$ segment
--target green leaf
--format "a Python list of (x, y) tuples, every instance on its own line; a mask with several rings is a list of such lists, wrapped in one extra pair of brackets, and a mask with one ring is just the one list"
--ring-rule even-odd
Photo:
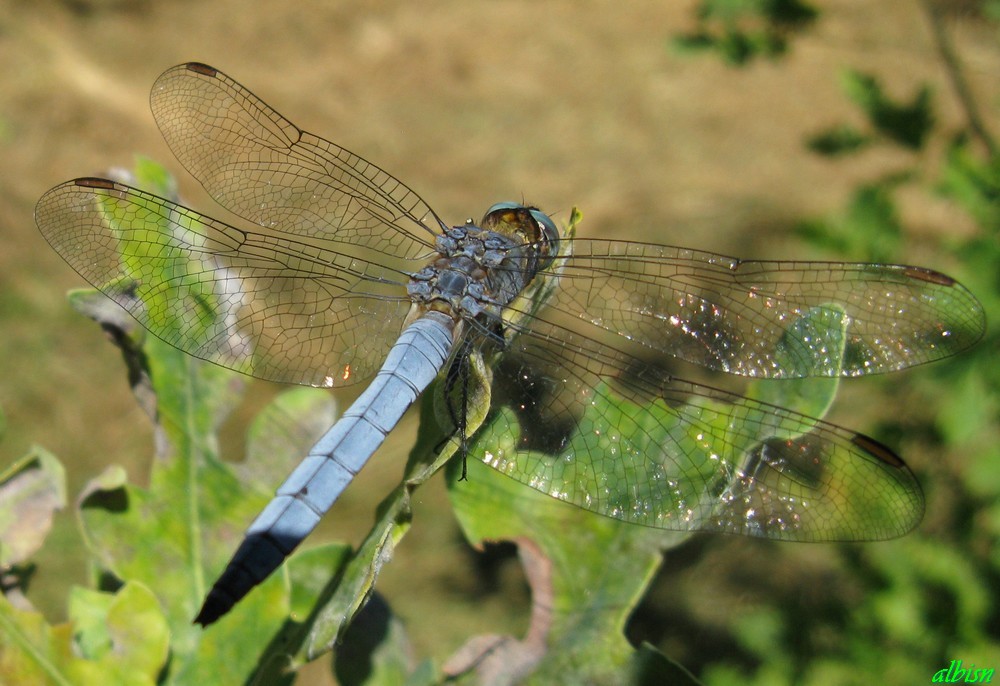
[(40, 548), (51, 527), (54, 513), (66, 506), (66, 482), (65, 471), (58, 459), (40, 447), (34, 447), (31, 452), (0, 472), (0, 571), (4, 571), (14, 565), (23, 563)]
[[(243, 601), (239, 610), (205, 631), (190, 624), (207, 591), (207, 582), (221, 571), (243, 534), (243, 529), (272, 496), (254, 480), (241, 482), (236, 469), (218, 460), (216, 430), (238, 399), (236, 374), (192, 358), (153, 338), (144, 346), (157, 403), (157, 453), (147, 490), (127, 484), (122, 471), (113, 467), (89, 484), (79, 500), (80, 518), (87, 544), (100, 569), (121, 580), (138, 580), (155, 592), (166, 612), (174, 645), (171, 673), (177, 683), (231, 683), (245, 681), (260, 668), (284, 670), (296, 649), (296, 634), (285, 630), (294, 598), (296, 608), (310, 607), (316, 598), (315, 567), (323, 567), (331, 576), (346, 557), (343, 546), (327, 546), (312, 552), (306, 588), (292, 589), (287, 570), (274, 574)], [(289, 469), (316, 437), (305, 432), (279, 446), (268, 444), (267, 453), (270, 460)], [(312, 389), (311, 411), (327, 417), (329, 404), (315, 401), (326, 394)], [(266, 453), (250, 438), (248, 452), (261, 458)], [(259, 474), (250, 461), (242, 470), (249, 474)], [(282, 416), (284, 408), (271, 410), (264, 416)], [(291, 404), (303, 410), (301, 397)], [(277, 404), (287, 407), (290, 401), (282, 399)], [(262, 662), (261, 655), (273, 656)]]
[[(506, 428), (519, 426), (512, 412), (504, 407), (477, 433), (468, 453), (466, 480), (462, 480), (462, 463), (456, 459), (448, 468), (449, 494), (466, 537), (476, 546), (485, 541), (506, 540), (517, 543), (532, 592), (532, 624), (524, 638), (473, 638), (445, 667), (452, 676), (473, 671), (484, 681), (531, 674), (528, 683), (658, 683), (642, 680), (652, 672), (671, 683), (696, 683), (683, 669), (650, 649), (636, 650), (624, 639), (623, 628), (660, 564), (662, 552), (681, 543), (690, 533), (647, 528), (597, 515), (534, 490), (485, 466), (487, 453), (515, 454), (519, 436), (511, 436)], [(594, 432), (588, 428), (588, 415), (594, 414), (638, 447), (643, 443), (685, 446), (685, 453), (675, 456), (680, 474), (664, 474), (660, 481), (675, 484), (670, 492), (662, 492), (631, 464), (621, 460), (622, 474), (595, 474), (607, 488), (607, 499), (622, 498), (621, 508), (628, 508), (628, 498), (674, 498), (695, 503), (702, 494), (696, 490), (717, 476), (718, 465), (711, 455), (725, 453), (721, 446), (702, 445), (679, 434), (678, 414), (655, 399), (640, 413), (639, 406), (618, 397), (609, 389), (598, 389), (563, 454), (575, 454), (580, 461), (593, 448)], [(775, 353), (789, 368), (808, 373), (814, 364), (829, 367), (829, 358), (842, 359), (846, 340), (846, 318), (842, 309), (833, 305), (809, 310), (788, 331)], [(821, 378), (756, 384), (750, 394), (820, 418), (832, 402), (837, 388), (837, 379)], [(716, 410), (698, 413), (707, 422), (724, 421), (729, 416), (722, 404)], [(817, 337), (826, 342), (827, 356), (820, 361), (813, 353)], [(783, 438), (794, 438), (809, 428), (796, 423)], [(628, 483), (628, 495), (615, 493), (610, 484)], [(683, 474), (700, 473), (702, 478), (684, 483)], [(519, 453), (515, 461), (530, 462), (533, 456)], [(726, 448), (751, 452), (753, 445)], [(547, 483), (560, 483), (557, 473)], [(641, 425), (630, 418), (643, 417)]]
[(819, 16), (818, 9), (800, 0), (762, 0), (762, 12), (769, 20), (778, 25), (788, 27), (800, 27), (814, 22)]
[(747, 65), (756, 57), (778, 58), (787, 52), (789, 38), (794, 32), (802, 30), (814, 21), (819, 14), (814, 8), (800, 0), (703, 0), (696, 10), (698, 29), (687, 33), (675, 35), (670, 42), (678, 52), (689, 52), (711, 50), (717, 52), (727, 64), (739, 67)]
[(155, 678), (166, 662), (169, 651), (169, 632), (166, 620), (154, 594), (145, 585), (129, 581), (115, 594), (76, 588), (70, 596), (69, 616), (73, 623), (75, 642), (83, 656), (102, 663), (111, 674), (120, 674), (118, 682), (127, 683), (131, 675), (142, 674)]
[[(318, 603), (332, 579), (339, 578), (345, 565), (353, 552), (348, 545), (331, 544), (309, 548), (296, 553), (285, 562), (284, 569), (288, 573), (291, 584), (290, 616), (294, 621), (287, 621), (280, 632), (275, 635), (259, 658), (260, 667), (254, 673), (252, 683), (267, 686), (289, 683), (294, 679), (294, 670), (303, 663), (297, 656), (309, 635)], [(245, 606), (242, 600), (235, 612), (242, 612)]]
[[(775, 351), (775, 358), (780, 368), (793, 370), (792, 378), (781, 380), (757, 380), (750, 385), (747, 396), (778, 407), (795, 407), (796, 411), (810, 417), (821, 418), (827, 414), (836, 396), (841, 378), (832, 372), (842, 369), (847, 343), (846, 333), (848, 324), (845, 310), (835, 302), (825, 306), (809, 309), (785, 331)], [(810, 341), (821, 340), (826, 341), (828, 352), (827, 360), (840, 360), (841, 364), (827, 370), (824, 361), (815, 357), (815, 348), (810, 346)], [(816, 368), (820, 368), (830, 375), (811, 377)]]
[[(965, 368), (960, 370), (949, 386), (948, 402), (941, 407), (935, 424), (941, 431), (945, 442), (952, 445), (959, 445), (969, 442), (991, 426), (1000, 412), (1000, 399), (991, 389), (990, 381), (978, 364), (968, 364)], [(986, 363), (990, 365), (995, 364), (992, 360)], [(999, 488), (991, 492), (1000, 492)]]
[[(94, 562), (95, 580), (104, 588), (137, 583), (152, 590), (162, 606), (171, 638), (171, 662), (163, 678), (170, 683), (244, 683), (260, 677), (270, 684), (290, 681), (288, 670), (307, 630), (290, 618), (293, 610), (307, 615), (323, 585), (315, 580), (322, 569), (324, 583), (346, 560), (345, 546), (322, 546), (272, 576), (251, 593), (237, 612), (204, 630), (190, 623), (204, 599), (209, 581), (222, 570), (250, 522), (272, 496), (274, 472), (288, 472), (332, 421), (333, 409), (325, 391), (301, 388), (279, 397), (258, 417), (247, 443), (248, 458), (237, 467), (220, 460), (216, 431), (240, 399), (244, 382), (239, 374), (198, 360), (153, 337), (148, 337), (122, 309), (96, 292), (76, 291), (71, 298), (73, 305), (100, 323), (122, 350), (134, 392), (154, 422), (156, 447), (148, 489), (130, 485), (121, 469), (112, 466), (86, 486), (77, 503), (85, 542)], [(140, 299), (156, 310), (161, 332), (184, 331), (186, 336), (206, 336), (205, 313), (214, 309), (209, 301), (177, 307), (170, 292), (142, 293)], [(202, 265), (181, 258), (161, 262), (171, 271), (157, 276), (156, 281), (185, 283)], [(78, 617), (89, 620), (89, 644), (101, 646), (100, 618), (81, 610)], [(166, 183), (154, 166), (146, 165), (137, 172), (138, 177)], [(104, 208), (109, 224), (122, 220), (111, 197)]]
[(797, 228), (798, 234), (811, 244), (833, 253), (868, 262), (894, 262), (893, 257), (900, 251), (903, 233), (896, 206), (891, 194), (903, 178), (890, 178), (885, 180), (860, 186), (855, 190), (848, 207), (842, 214), (823, 219), (802, 222)]
[[(164, 402), (180, 402), (182, 408), (190, 407), (184, 433), (164, 428), (162, 432), (185, 446), (178, 454), (161, 454), (154, 467), (149, 491), (124, 484), (119, 472), (109, 472), (109, 477), (92, 484), (81, 501), (81, 513), (89, 544), (103, 566), (120, 578), (140, 578), (154, 588), (170, 611), (174, 639), (189, 649), (177, 651), (171, 666), (179, 683), (202, 681), (215, 684), (245, 679), (259, 669), (275, 678), (295, 663), (292, 659), (304, 629), (285, 626), (293, 612), (304, 618), (311, 609), (322, 586), (346, 560), (347, 547), (336, 545), (324, 546), (293, 556), (287, 569), (275, 574), (241, 602), (239, 610), (204, 631), (189, 624), (204, 597), (206, 582), (220, 572), (242, 536), (242, 530), (272, 496), (255, 478), (266, 472), (253, 463), (266, 456), (273, 462), (289, 468), (316, 438), (307, 431), (294, 439), (285, 431), (286, 442), (280, 447), (273, 444), (267, 418), (283, 416), (288, 407), (298, 407), (306, 423), (318, 426), (311, 414), (330, 415), (325, 393), (311, 389), (295, 389), (292, 402), (281, 395), (254, 425), (261, 436), (268, 436), (266, 451), (251, 435), (248, 445), (249, 458), (238, 470), (218, 461), (214, 445), (215, 422), (203, 423), (198, 417), (223, 417), (225, 404), (208, 413), (204, 403), (222, 399), (228, 402), (226, 377), (232, 376), (217, 367), (200, 363), (160, 343), (161, 349), (149, 357), (155, 369), (164, 354), (183, 366), (191, 364), (190, 375), (177, 377), (160, 369), (157, 378), (184, 382), (159, 394), (161, 415), (167, 427), (185, 424)], [(206, 382), (220, 373), (224, 378), (215, 380), (213, 392), (206, 389)], [(236, 471), (252, 476), (241, 482)], [(304, 394), (312, 397), (310, 403), (302, 403)]]
[[(1000, 229), (1000, 154), (994, 153), (981, 160), (972, 148), (967, 137), (959, 136), (949, 146), (940, 185), (941, 191), (964, 207), (987, 233), (992, 246), (996, 247), (995, 238)], [(995, 260), (996, 254), (995, 248), (992, 252)]]
[(884, 137), (902, 146), (915, 151), (922, 148), (934, 125), (934, 118), (931, 103), (931, 91), (929, 86), (924, 85), (915, 93), (910, 103), (896, 103), (886, 96), (878, 79), (872, 75), (853, 70), (845, 70), (841, 75), (841, 86), (849, 98), (864, 111), (874, 129)]
[[(632, 676), (649, 657), (637, 654), (622, 634), (626, 620), (660, 565), (662, 551), (685, 540), (687, 533), (669, 532), (628, 524), (593, 514), (530, 489), (486, 466), (477, 456), (484, 446), (500, 438), (486, 429), (469, 452), (467, 481), (460, 481), (461, 463), (457, 459), (448, 469), (449, 494), (465, 535), (475, 546), (485, 541), (506, 540), (517, 542), (536, 608), (525, 638), (496, 640), (471, 639), (450, 662), (450, 673), (457, 674), (472, 670), (484, 681), (504, 675), (531, 673), (531, 683), (635, 683)], [(664, 669), (677, 669), (662, 656), (653, 661)], [(692, 681), (674, 681), (669, 683), (696, 683)]]
[[(338, 683), (344, 686), (367, 684), (378, 684), (382, 686), (413, 684), (411, 677), (415, 671), (412, 649), (401, 620), (394, 616), (381, 596), (374, 594), (345, 634), (342, 642), (338, 647), (334, 670)], [(426, 683), (440, 683), (440, 678), (431, 664), (420, 668), (424, 671), (429, 669), (433, 680)]]
[[(336, 405), (329, 393), (306, 387), (296, 387), (281, 393), (255, 417), (247, 433), (247, 454), (245, 460), (232, 466), (236, 472), (245, 483), (256, 485), (266, 492), (271, 491), (288, 476), (288, 463), (305, 455), (290, 455), (289, 446), (311, 445), (313, 437), (320, 436), (336, 422)], [(274, 455), (282, 455), (287, 459), (275, 460)]]
[(838, 125), (816, 134), (808, 138), (806, 144), (809, 149), (823, 156), (834, 157), (853, 153), (867, 146), (872, 142), (872, 138), (862, 133), (852, 126), (848, 125)]
[(167, 199), (176, 200), (178, 196), (176, 179), (162, 165), (150, 158), (142, 155), (136, 155), (131, 173), (126, 173), (127, 177), (126, 181), (130, 185), (145, 189)]
[(716, 40), (715, 45), (725, 61), (732, 66), (746, 66), (760, 51), (750, 35), (742, 31), (730, 29), (725, 31)]
[(104, 686), (152, 686), (158, 683), (169, 653), (168, 632), (166, 621), (154, 596), (142, 584), (125, 584), (117, 593), (75, 592), (70, 606), (73, 623), (49, 626), (39, 612), (14, 609), (5, 598), (0, 597), (0, 676), (4, 683), (70, 686), (97, 684)]
[(673, 36), (670, 41), (670, 45), (679, 53), (690, 53), (703, 52), (711, 49), (715, 47), (716, 42), (713, 37), (702, 31)]

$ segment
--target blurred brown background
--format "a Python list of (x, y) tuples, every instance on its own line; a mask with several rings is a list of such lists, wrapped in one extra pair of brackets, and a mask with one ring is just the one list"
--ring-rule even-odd
[[(67, 179), (130, 165), (135, 152), (153, 156), (175, 172), (187, 202), (212, 215), (215, 208), (171, 157), (147, 109), (148, 88), (164, 68), (194, 59), (225, 70), (298, 124), (374, 161), (409, 184), (447, 221), (458, 223), (502, 199), (526, 199), (564, 221), (574, 204), (585, 212), (580, 234), (681, 244), (748, 257), (822, 257), (791, 238), (792, 222), (840, 209), (856, 183), (900, 164), (902, 152), (880, 147), (844, 162), (830, 162), (803, 150), (803, 138), (837, 122), (858, 120), (837, 84), (838, 71), (849, 66), (875, 73), (901, 98), (931, 83), (940, 130), (958, 129), (965, 122), (935, 48), (927, 13), (920, 2), (822, 1), (822, 19), (795, 39), (781, 63), (761, 60), (736, 70), (713, 58), (680, 55), (670, 47), (671, 37), (694, 28), (695, 2), (400, 2), (92, 1), (0, 0), (0, 405), (8, 418), (0, 464), (8, 464), (36, 441), (56, 453), (71, 469), (71, 495), (109, 463), (125, 464), (134, 480), (142, 482), (151, 449), (149, 424), (132, 400), (119, 357), (94, 325), (68, 310), (64, 293), (84, 283), (45, 243), (33, 225), (32, 207), (44, 190)], [(439, 487), (424, 490), (415, 528), (378, 585), (408, 622), (420, 649), (446, 653), (468, 634), (498, 630), (522, 631), (527, 619), (502, 596), (469, 601), (476, 584)], [(996, 30), (958, 3), (940, 3), (966, 73), (994, 131), (999, 130), (1000, 62)], [(327, 534), (356, 539), (399, 471), (412, 435), (412, 422), (389, 443), (325, 524)], [(927, 194), (902, 195), (910, 261), (949, 272), (929, 237), (973, 231), (964, 215)], [(432, 614), (430, 594), (443, 594), (468, 611), (447, 622)], [(83, 581), (82, 568), (42, 567), (36, 583)], [(717, 543), (752, 566), (757, 552), (752, 542), (721, 538)], [(833, 413), (833, 420), (864, 430), (862, 407)], [(709, 614), (728, 615), (732, 608), (715, 608), (710, 586), (701, 600)], [(67, 514), (61, 539), (74, 546), (72, 523)], [(57, 620), (61, 601), (37, 600)], [(940, 155), (944, 140), (931, 143), (925, 155)], [(236, 417), (230, 434), (238, 437), (244, 418)], [(270, 392), (256, 383), (250, 395)]]

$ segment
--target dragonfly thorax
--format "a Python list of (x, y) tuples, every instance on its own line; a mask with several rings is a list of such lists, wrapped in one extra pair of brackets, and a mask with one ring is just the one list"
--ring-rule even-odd
[(414, 303), (429, 309), (448, 312), (455, 318), (477, 318), (485, 313), (488, 318), (495, 315), (519, 293), (533, 274), (526, 274), (521, 258), (525, 248), (512, 238), (471, 225), (452, 228), (437, 238), (436, 247), (437, 252), (428, 265), (411, 276), (407, 291)]
[(428, 265), (412, 276), (407, 291), (412, 301), (422, 309), (446, 312), (456, 319), (488, 319), (495, 323), (502, 320), (502, 310), (521, 294), (537, 273), (549, 265), (558, 250), (558, 233), (552, 220), (537, 209), (513, 203), (499, 203), (488, 209), (480, 227), (468, 220), (464, 226), (453, 227), (437, 237), (435, 248), (437, 252)]

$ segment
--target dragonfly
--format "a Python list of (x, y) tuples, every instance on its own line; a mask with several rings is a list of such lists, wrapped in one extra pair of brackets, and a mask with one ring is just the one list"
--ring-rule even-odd
[[(114, 180), (88, 177), (67, 181), (44, 194), (36, 206), (35, 221), (47, 241), (81, 276), (117, 303), (151, 333), (190, 355), (266, 380), (335, 388), (370, 380), (365, 390), (296, 467), (255, 521), (208, 595), (195, 621), (207, 627), (271, 574), (312, 530), (421, 394), (436, 380), (445, 391), (444, 433), (467, 447), (473, 365), (487, 369), (489, 415), (510, 440), (481, 457), (503, 474), (558, 499), (625, 522), (668, 530), (720, 532), (794, 541), (880, 540), (908, 533), (923, 516), (923, 496), (916, 478), (896, 452), (872, 438), (756, 399), (676, 377), (655, 360), (670, 359), (745, 378), (854, 377), (892, 372), (951, 356), (975, 344), (985, 329), (982, 307), (966, 287), (929, 268), (889, 264), (745, 260), (682, 247), (561, 235), (552, 219), (536, 207), (516, 202), (495, 203), (480, 220), (449, 225), (401, 180), (342, 147), (299, 128), (225, 73), (202, 63), (187, 63), (169, 69), (156, 80), (149, 99), (156, 123), (174, 155), (216, 201), (241, 221), (228, 223)], [(843, 339), (841, 348), (806, 327), (818, 312)]]

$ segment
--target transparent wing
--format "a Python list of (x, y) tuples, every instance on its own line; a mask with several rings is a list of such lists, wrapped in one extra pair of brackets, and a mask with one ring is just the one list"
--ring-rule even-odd
[[(947, 357), (971, 346), (984, 334), (985, 322), (982, 306), (968, 290), (943, 274), (922, 268), (896, 265), (757, 261), (747, 261), (700, 251), (651, 244), (580, 239), (573, 241), (572, 254), (557, 259), (550, 269), (561, 275), (547, 311), (571, 316), (653, 349), (714, 370), (757, 378), (783, 378), (796, 375), (796, 369), (809, 369), (811, 374), (853, 376), (893, 371)], [(791, 369), (779, 362), (782, 334), (804, 311), (834, 302), (843, 307), (849, 320), (847, 346), (843, 364), (820, 345), (808, 351), (812, 359)]]
[(485, 452), (476, 455), (506, 475), (553, 497), (622, 521), (673, 530), (722, 532), (796, 541), (875, 540), (900, 536), (914, 527), (923, 515), (923, 497), (917, 481), (898, 456), (870, 438), (782, 408), (662, 374), (627, 355), (545, 322), (535, 321), (531, 332), (516, 337), (494, 377), (493, 420), (475, 442)]
[(376, 264), (350, 252), (350, 246), (316, 236), (292, 237), (282, 233), (244, 231), (161, 198), (112, 181), (86, 178), (63, 183), (47, 192), (36, 205), (35, 220), (46, 240), (78, 273), (129, 312), (153, 334), (189, 354), (264, 379), (328, 387), (350, 384), (377, 371), (400, 330), (410, 304), (405, 289), (404, 261), (386, 256)]
[(210, 66), (190, 62), (169, 69), (156, 80), (149, 99), (154, 117), (173, 154), (221, 205), (250, 222), (275, 231), (329, 239), (408, 259), (428, 255), (442, 223), (418, 195), (390, 174), (358, 156), (309, 132), (302, 131), (234, 80)]

